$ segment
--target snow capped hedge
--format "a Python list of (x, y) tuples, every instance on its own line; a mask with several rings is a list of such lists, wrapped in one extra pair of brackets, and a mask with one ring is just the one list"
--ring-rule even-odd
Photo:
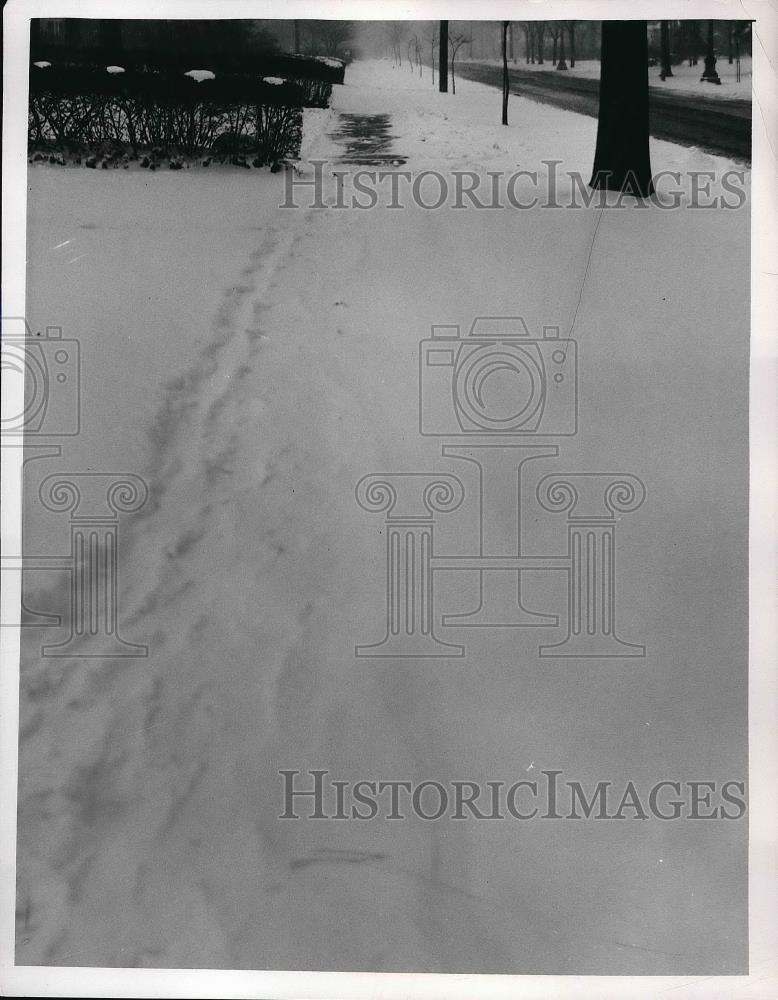
[(317, 61), (331, 68), (342, 69), (346, 66), (343, 60), (337, 58), (324, 56), (314, 56), (313, 58)]
[(191, 52), (183, 65), (174, 63), (182, 54), (170, 53), (171, 64), (158, 69), (139, 62), (132, 52), (122, 52), (122, 66), (88, 61), (90, 52), (75, 53), (80, 62), (74, 65), (72, 53), (59, 53), (70, 63), (39, 59), (31, 65), (28, 140), (31, 153), (44, 152), (46, 156), (70, 153), (79, 158), (98, 159), (111, 153), (102, 163), (115, 166), (121, 156), (155, 152), (149, 162), (164, 156), (179, 165), (182, 157), (222, 156), (258, 166), (298, 155), (303, 107), (327, 107), (334, 82), (343, 82), (344, 64), (338, 59), (280, 55), (263, 56), (248, 63), (238, 58), (229, 68), (216, 60), (213, 69), (192, 69)]
[(204, 69), (191, 69), (184, 74), (185, 76), (190, 78), (199, 83), (208, 80), (215, 80), (215, 75), (212, 71)]
[[(128, 74), (139, 72), (171, 73), (182, 75), (194, 69), (204, 68), (218, 76), (272, 77), (287, 80), (339, 84), (344, 82), (345, 64), (343, 60), (327, 56), (310, 56), (271, 52), (255, 53), (225, 52), (207, 48), (185, 51), (169, 47), (161, 49), (143, 49), (126, 46), (121, 49), (121, 64)], [(94, 70), (105, 72), (106, 66), (119, 60), (117, 52), (98, 46), (68, 49), (59, 45), (42, 43), (39, 39), (30, 55), (31, 62), (48, 62), (71, 69)]]
[(113, 66), (96, 69), (59, 66), (31, 72), (28, 135), (29, 151), (58, 154), (65, 152), (89, 159), (116, 166), (123, 156), (149, 152), (149, 165), (170, 159), (171, 169), (180, 169), (182, 158), (215, 156), (260, 166), (298, 155), (303, 107), (306, 97), (304, 89), (293, 82), (280, 79), (267, 81), (253, 77), (215, 73), (210, 70), (190, 70), (185, 73), (144, 73)]

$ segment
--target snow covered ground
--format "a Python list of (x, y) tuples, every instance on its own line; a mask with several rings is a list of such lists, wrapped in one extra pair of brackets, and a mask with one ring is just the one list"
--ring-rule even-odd
[[(666, 90), (714, 100), (751, 99), (752, 81), (751, 56), (741, 57), (741, 79), (737, 81), (736, 64), (729, 64), (726, 58), (717, 58), (716, 69), (722, 85), (703, 84), (700, 79), (704, 68), (704, 59), (700, 58), (698, 65), (689, 67), (687, 62), (672, 67), (673, 76), (663, 81), (659, 78), (660, 66), (653, 66), (648, 68), (649, 86), (659, 91)], [(576, 60), (576, 66), (567, 70), (568, 75), (594, 79), (600, 79), (600, 61), (596, 59)], [(522, 57), (513, 66), (517, 69), (541, 73), (546, 72), (556, 72), (556, 64), (549, 58), (541, 65), (534, 63), (526, 63)], [(496, 64), (502, 64), (497, 60), (491, 60)]]
[[(100, 172), (36, 164), (29, 172), (29, 315), (34, 325), (58, 324), (82, 342), (84, 430), (64, 451), (68, 469), (134, 471), (150, 481), (151, 501), (127, 522), (121, 562), (121, 629), (125, 639), (149, 644), (147, 660), (51, 660), (37, 656), (41, 633), (25, 633), (21, 704), (18, 963), (24, 964), (492, 972), (739, 972), (743, 962), (745, 831), (738, 823), (279, 821), (283, 800), (279, 768), (326, 768), (339, 779), (517, 780), (556, 766), (582, 782), (743, 778), (745, 774), (745, 596), (715, 583), (745, 569), (746, 412), (749, 229), (747, 211), (665, 211), (643, 208), (513, 211), (280, 209), (286, 178), (258, 171)], [(653, 639), (646, 660), (538, 661), (536, 638), (508, 628), (469, 638), (463, 660), (356, 660), (353, 645), (381, 638), (384, 569), (381, 522), (355, 505), (354, 486), (369, 471), (458, 470), (417, 429), (418, 343), (436, 322), (469, 324), (476, 315), (522, 315), (533, 332), (556, 324), (579, 340), (582, 431), (552, 468), (634, 470), (649, 486), (646, 508), (624, 519), (623, 547), (633, 553), (619, 601), (623, 636)], [(499, 93), (463, 80), (455, 98), (386, 63), (356, 63), (329, 110), (308, 113), (300, 180), (314, 176), (309, 162), (344, 152), (331, 137), (339, 114), (387, 114), (405, 169), (539, 170), (552, 158), (586, 174), (594, 153), (595, 120), (514, 98), (509, 129), (499, 126)], [(731, 165), (695, 151), (652, 140), (654, 170), (723, 169)], [(29, 546), (67, 548), (67, 526), (36, 507), (29, 487)], [(47, 580), (39, 588), (62, 600), (64, 581)]]

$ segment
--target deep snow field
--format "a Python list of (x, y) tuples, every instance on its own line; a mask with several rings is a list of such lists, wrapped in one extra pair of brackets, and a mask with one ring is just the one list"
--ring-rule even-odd
[[(27, 630), (23, 640), (20, 740), (18, 964), (535, 973), (728, 973), (744, 969), (746, 854), (744, 823), (282, 821), (281, 768), (327, 768), (339, 778), (516, 780), (555, 766), (579, 781), (727, 780), (745, 777), (747, 460), (748, 210), (662, 211), (651, 208), (504, 211), (282, 209), (285, 175), (223, 168), (154, 174), (36, 165), (29, 169), (28, 313), (36, 326), (56, 324), (81, 341), (84, 427), (59, 459), (29, 464), (27, 543), (32, 551), (67, 550), (68, 524), (35, 505), (36, 478), (60, 469), (136, 472), (150, 483), (150, 502), (121, 525), (121, 631), (126, 640), (149, 644), (148, 659), (60, 660), (39, 657), (42, 631)], [(619, 613), (624, 638), (652, 639), (645, 660), (540, 661), (535, 637), (508, 629), (468, 638), (468, 656), (460, 660), (356, 660), (353, 645), (380, 639), (384, 596), (381, 520), (356, 506), (353, 487), (366, 472), (453, 468), (435, 441), (417, 434), (418, 343), (435, 323), (470, 323), (476, 315), (522, 315), (533, 332), (555, 324), (579, 340), (581, 431), (552, 468), (633, 471), (647, 483), (648, 501), (620, 527), (625, 561)], [(499, 126), (499, 92), (462, 79), (454, 97), (384, 62), (353, 64), (328, 110), (307, 113), (299, 180), (312, 178), (311, 161), (343, 152), (331, 136), (339, 113), (387, 113), (405, 169), (540, 170), (550, 158), (586, 175), (593, 161), (595, 120), (512, 97), (509, 128)], [(651, 140), (654, 170), (722, 169), (733, 165), (694, 150)], [(29, 576), (41, 599), (64, 600), (64, 581)], [(560, 546), (561, 522), (553, 520), (546, 544)]]

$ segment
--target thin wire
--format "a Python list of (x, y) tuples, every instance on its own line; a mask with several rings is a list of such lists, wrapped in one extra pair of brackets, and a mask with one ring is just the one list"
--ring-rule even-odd
[(589, 272), (594, 246), (604, 211), (606, 206), (604, 204), (600, 206), (596, 224), (594, 228), (589, 246), (585, 268), (581, 283), (579, 289), (578, 297), (569, 330), (566, 338), (570, 340), (576, 322)]

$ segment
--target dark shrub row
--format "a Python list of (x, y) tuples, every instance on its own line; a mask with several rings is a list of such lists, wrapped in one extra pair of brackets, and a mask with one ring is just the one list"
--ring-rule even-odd
[(322, 80), (265, 81), (256, 74), (233, 73), (199, 81), (173, 71), (111, 73), (83, 66), (52, 66), (42, 68), (31, 66), (28, 135), (31, 151), (54, 150), (83, 154), (103, 150), (155, 151), (157, 158), (212, 156), (219, 158), (249, 157), (256, 165), (294, 157), (299, 153), (303, 106), (328, 104), (332, 84)]
[(220, 75), (215, 78), (198, 81), (182, 73), (170, 71), (149, 72), (133, 70), (111, 73), (104, 67), (97, 69), (79, 66), (66, 67), (58, 65), (40, 68), (32, 64), (30, 74), (30, 94), (45, 93), (54, 94), (70, 99), (88, 95), (127, 98), (163, 104), (177, 104), (254, 102), (273, 105), (302, 106), (305, 99), (304, 88), (294, 81), (284, 79), (283, 83), (266, 83), (261, 75), (235, 73)]
[(51, 149), (82, 153), (103, 149), (124, 147), (133, 151), (154, 150), (159, 157), (215, 155), (225, 159), (240, 153), (262, 163), (273, 163), (298, 154), (301, 134), (302, 90), (293, 84), (275, 85), (255, 81), (215, 80), (199, 83), (182, 76), (173, 81), (158, 79), (164, 74), (103, 74), (88, 87), (82, 71), (58, 73), (49, 77), (55, 87), (44, 86), (43, 76), (51, 70), (36, 70), (31, 81), (28, 126), (30, 150)]
[(80, 66), (86, 68), (102, 69), (109, 65), (120, 65), (128, 71), (155, 71), (182, 73), (192, 69), (207, 69), (217, 74), (241, 74), (255, 77), (272, 76), (298, 80), (318, 81), (331, 84), (343, 84), (345, 74), (345, 62), (334, 58), (271, 53), (227, 52), (204, 48), (182, 51), (174, 48), (152, 49), (113, 48), (109, 46), (91, 46), (70, 50), (57, 45), (38, 43), (32, 47), (31, 62), (48, 61), (54, 66)]

